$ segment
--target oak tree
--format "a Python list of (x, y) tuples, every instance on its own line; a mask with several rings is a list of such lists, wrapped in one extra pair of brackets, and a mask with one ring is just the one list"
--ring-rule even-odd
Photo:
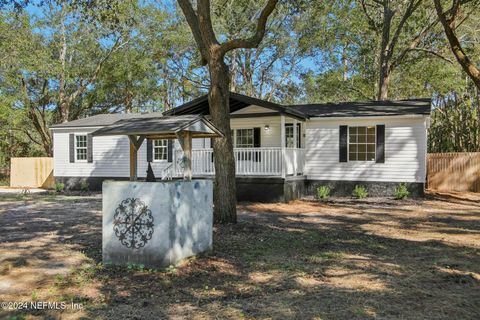
[(189, 0), (177, 0), (190, 27), (201, 56), (201, 64), (208, 67), (210, 79), (210, 86), (208, 94), (208, 99), (211, 119), (213, 123), (225, 136), (215, 139), (213, 147), (214, 151), (215, 178), (214, 199), (214, 221), (220, 223), (236, 223), (236, 197), (235, 174), (235, 164), (230, 125), (229, 94), (229, 85), (230, 79), (229, 68), (225, 62), (225, 55), (230, 51), (241, 48), (254, 48), (258, 46), (265, 35), (267, 19), (276, 7), (278, 0), (268, 0), (258, 16), (254, 33), (251, 37), (230, 39), (222, 42), (218, 40), (213, 27), (211, 16), (211, 5), (210, 0), (196, 0), (196, 6)]

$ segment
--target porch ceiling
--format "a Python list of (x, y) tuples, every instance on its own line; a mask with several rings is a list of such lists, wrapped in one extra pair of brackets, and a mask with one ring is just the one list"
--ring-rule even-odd
[[(308, 118), (303, 112), (271, 102), (246, 96), (241, 94), (230, 92), (229, 99), (230, 113), (240, 110), (251, 105), (255, 105), (263, 107), (300, 120), (304, 120)], [(209, 109), (208, 96), (204, 95), (187, 103), (163, 113), (166, 115), (184, 115), (189, 114), (208, 115), (210, 114)]]

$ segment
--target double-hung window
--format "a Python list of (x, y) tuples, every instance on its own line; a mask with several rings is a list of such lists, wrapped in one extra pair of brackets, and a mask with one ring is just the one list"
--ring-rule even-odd
[[(235, 144), (236, 148), (253, 148), (254, 146), (254, 130), (252, 129), (237, 129), (236, 132), (235, 140)], [(237, 156), (237, 160), (251, 160), (251, 153), (249, 152), (239, 152)]]
[(156, 161), (163, 161), (167, 160), (168, 148), (168, 142), (165, 138), (160, 140), (154, 140), (153, 147), (153, 160)]
[(376, 143), (376, 130), (375, 126), (348, 126), (349, 132), (348, 149), (349, 161), (375, 161)]
[(75, 135), (75, 159), (80, 162), (87, 161), (87, 135)]
[(302, 136), (301, 129), (301, 124), (297, 122), (297, 138), (295, 142), (294, 133), (294, 124), (285, 124), (285, 144), (286, 148), (301, 148), (301, 134)]
[(286, 145), (285, 143), (286, 148), (293, 148), (295, 147), (294, 142), (294, 129), (293, 124), (285, 124), (285, 133)]
[(254, 147), (254, 133), (253, 129), (237, 129), (236, 132), (236, 147), (239, 148), (250, 148)]

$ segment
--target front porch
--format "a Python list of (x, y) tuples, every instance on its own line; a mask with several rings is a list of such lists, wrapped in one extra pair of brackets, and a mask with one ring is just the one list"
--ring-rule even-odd
[[(234, 148), (234, 156), (236, 163), (236, 176), (284, 177), (303, 175), (305, 162), (305, 149), (301, 148), (262, 147), (256, 148)], [(209, 176), (215, 174), (213, 148), (192, 149), (192, 172), (193, 176)], [(163, 178), (173, 177), (171, 178), (181, 177), (183, 172), (182, 161), (184, 155), (182, 150), (176, 150), (174, 151), (172, 164), (164, 169)]]
[[(290, 177), (303, 176), (305, 164), (305, 122), (308, 117), (294, 109), (274, 103), (241, 95), (236, 93), (231, 93), (229, 98), (231, 135), (234, 148), (234, 157), (236, 164), (236, 178), (279, 178), (284, 180)], [(211, 141), (204, 140), (203, 142), (193, 142), (192, 155), (192, 176), (203, 176), (207, 177), (215, 175), (214, 160), (214, 154)], [(184, 105), (166, 112), (165, 114), (170, 115), (201, 114), (209, 119), (209, 108), (207, 96), (202, 97)], [(162, 179), (180, 177), (183, 171), (182, 164), (184, 157), (184, 153), (181, 149), (177, 148), (171, 152), (171, 163), (162, 170)], [(229, 133), (223, 132), (224, 136)]]

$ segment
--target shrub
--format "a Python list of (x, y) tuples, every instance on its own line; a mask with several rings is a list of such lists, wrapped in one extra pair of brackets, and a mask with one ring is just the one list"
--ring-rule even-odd
[(352, 195), (354, 198), (361, 199), (365, 198), (369, 195), (368, 194), (366, 187), (362, 185), (356, 185), (354, 189), (353, 190)]
[(331, 189), (327, 186), (321, 186), (317, 188), (317, 199), (321, 200), (322, 201), (327, 201), (330, 196), (330, 193)]
[(87, 192), (85, 191), (89, 191), (89, 185), (87, 181), (83, 180), (80, 185), (80, 188), (81, 190)]
[(410, 194), (410, 192), (409, 192), (406, 184), (401, 182), (395, 190), (394, 195), (395, 199), (397, 199), (399, 200), (407, 198)]
[(65, 185), (62, 183), (55, 183), (55, 191), (58, 192), (63, 192), (65, 188)]

